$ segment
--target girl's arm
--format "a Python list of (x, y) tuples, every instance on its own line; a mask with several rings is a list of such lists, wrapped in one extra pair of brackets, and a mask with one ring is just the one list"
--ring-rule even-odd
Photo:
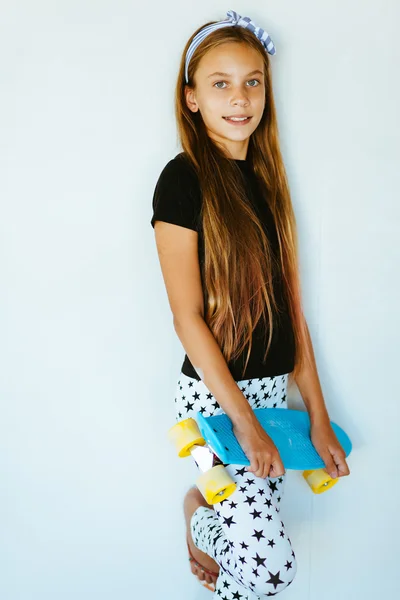
[(309, 349), (312, 359), (311, 363), (306, 363), (295, 380), (305, 404), (310, 417), (311, 429), (310, 433), (312, 442), (318, 453), (323, 460), (325, 464), (327, 472), (334, 478), (350, 475), (350, 470), (347, 464), (345, 452), (338, 440), (330, 423), (328, 412), (326, 408), (318, 375), (315, 358), (312, 345), (311, 338), (307, 324), (306, 324)]
[(257, 420), (249, 404), (231, 374), (218, 344), (204, 319), (204, 301), (198, 257), (198, 233), (191, 229), (162, 221), (156, 221), (154, 226), (157, 248), (162, 272), (173, 317), (174, 328), (192, 364), (199, 375), (224, 411), (230, 418), (234, 426), (256, 425)]
[(307, 341), (310, 355), (312, 359), (311, 363), (307, 362), (303, 367), (299, 374), (295, 379), (297, 385), (310, 417), (310, 423), (322, 423), (330, 420), (325, 403), (319, 378), (309, 329), (306, 322), (307, 336)]

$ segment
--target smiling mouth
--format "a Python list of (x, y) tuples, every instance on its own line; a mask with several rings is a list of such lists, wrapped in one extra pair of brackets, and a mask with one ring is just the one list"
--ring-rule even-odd
[(242, 118), (238, 118), (222, 117), (226, 122), (237, 127), (244, 126), (250, 123), (250, 121), (252, 117), (250, 116), (248, 117)]
[(231, 120), (236, 122), (240, 122), (249, 120), (253, 117), (249, 116), (246, 116), (248, 117), (222, 117), (226, 120)]

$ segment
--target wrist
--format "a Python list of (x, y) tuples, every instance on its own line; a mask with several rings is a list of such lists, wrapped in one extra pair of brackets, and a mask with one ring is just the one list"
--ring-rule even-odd
[(253, 429), (260, 423), (251, 409), (251, 412), (241, 416), (237, 419), (233, 421), (231, 418), (233, 424), (233, 428), (238, 431), (245, 431)]
[(322, 409), (315, 412), (311, 412), (309, 413), (310, 423), (312, 426), (315, 425), (319, 425), (330, 424), (330, 420), (329, 415), (326, 409)]

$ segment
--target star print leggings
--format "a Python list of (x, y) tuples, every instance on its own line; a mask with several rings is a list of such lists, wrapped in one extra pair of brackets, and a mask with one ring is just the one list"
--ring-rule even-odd
[[(242, 465), (231, 464), (224, 466), (237, 485), (233, 494), (221, 502), (214, 504), (212, 509), (202, 506), (195, 511), (191, 519), (191, 533), (196, 547), (210, 556), (220, 565), (219, 575), (213, 596), (215, 600), (223, 598), (235, 600), (255, 600), (275, 595), (287, 588), (294, 579), (297, 569), (297, 563), (290, 539), (279, 514), (286, 474), (275, 478), (260, 478), (251, 473)], [(202, 380), (196, 380), (180, 372), (176, 390), (175, 405), (177, 422), (190, 417), (195, 418), (196, 413), (201, 411), (205, 417), (225, 413)], [(252, 408), (287, 408), (286, 392), (289, 373), (277, 376), (236, 381)]]

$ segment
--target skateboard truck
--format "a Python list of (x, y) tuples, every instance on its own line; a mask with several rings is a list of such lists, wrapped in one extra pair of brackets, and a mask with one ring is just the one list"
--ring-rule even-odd
[(215, 452), (209, 444), (203, 445), (204, 446), (195, 444), (190, 448), (190, 452), (197, 466), (201, 472), (204, 472), (219, 464), (223, 464)]
[(197, 480), (196, 484), (206, 501), (210, 505), (220, 502), (231, 495), (236, 490), (236, 484), (227, 472), (223, 463), (210, 445), (206, 443), (200, 432), (199, 428), (196, 422), (192, 417), (175, 424), (168, 432), (168, 437), (175, 446), (179, 457), (183, 458), (191, 455), (202, 474)]

